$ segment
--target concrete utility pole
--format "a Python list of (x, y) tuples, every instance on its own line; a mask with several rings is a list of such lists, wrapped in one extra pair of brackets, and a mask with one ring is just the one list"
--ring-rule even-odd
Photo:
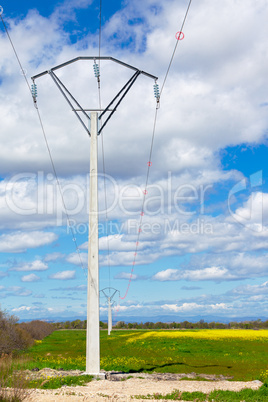
[[(143, 75), (155, 80), (154, 90), (158, 103), (159, 99), (157, 77), (114, 58), (110, 57), (91, 57), (78, 57), (68, 61), (36, 75), (32, 77), (33, 82), (32, 89), (32, 93), (33, 99), (36, 105), (37, 91), (35, 80), (40, 77), (49, 74), (77, 117), (91, 139), (90, 162), (90, 201), (89, 224), (88, 268), (87, 318), (87, 329), (86, 374), (90, 374), (104, 379), (105, 374), (100, 372), (100, 343), (99, 320), (99, 269), (98, 256), (99, 252), (98, 247), (98, 194), (97, 149), (97, 137), (101, 132), (135, 82), (139, 75)], [(79, 61), (85, 62), (90, 60), (94, 63), (93, 68), (99, 84), (100, 76), (99, 67), (96, 61), (100, 60), (114, 62), (135, 72), (133, 75), (115, 96), (105, 109), (99, 110), (100, 115), (93, 109), (84, 109), (54, 72), (58, 70)], [(112, 296), (105, 294), (108, 299), (108, 331), (110, 335), (112, 327), (112, 320), (111, 303), (117, 289)], [(98, 120), (102, 120), (102, 126), (98, 129)], [(90, 129), (88, 129), (88, 119), (90, 122)], [(112, 288), (108, 288), (110, 293)], [(79, 113), (82, 113), (82, 119)]]
[(99, 375), (100, 371), (100, 345), (99, 322), (99, 264), (98, 225), (98, 177), (97, 154), (98, 114), (97, 112), (90, 112), (91, 124), (90, 130), (91, 136), (90, 159), (90, 182), (89, 229), (88, 252), (88, 280), (87, 303), (87, 337), (86, 360), (86, 373), (93, 375)]
[(112, 316), (111, 303), (111, 299), (112, 298), (108, 297), (108, 335), (110, 335), (112, 328)]

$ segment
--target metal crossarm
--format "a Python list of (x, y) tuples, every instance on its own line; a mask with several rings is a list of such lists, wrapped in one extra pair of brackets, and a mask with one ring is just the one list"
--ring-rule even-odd
[[(100, 293), (103, 293), (106, 298), (110, 297), (111, 300), (117, 292), (118, 292), (120, 296), (120, 292), (114, 288), (108, 287), (106, 288), (105, 288), (101, 290), (100, 289)], [(107, 294), (107, 290), (109, 290), (108, 294), (109, 293), (111, 293), (111, 290), (115, 292), (112, 293), (112, 295)]]
[(79, 108), (90, 121), (90, 117), (89, 116), (81, 106), (78, 102), (68, 90), (65, 86), (52, 70), (48, 72), (49, 73), (55, 83), (72, 109), (72, 111), (74, 111), (77, 117), (89, 135), (90, 137), (90, 132), (85, 124), (77, 112), (70, 100), (66, 94), (67, 93), (70, 97), (76, 104)]
[[(84, 57), (80, 56), (69, 61), (56, 66), (50, 69), (50, 71), (53, 71), (61, 68), (80, 60), (84, 61), (87, 60), (109, 60), (136, 71), (140, 71), (140, 73), (153, 79), (156, 80), (159, 78), (155, 76), (144, 71), (141, 71), (135, 67), (112, 57), (108, 57), (102, 56), (100, 57), (96, 56), (92, 56)], [(38, 74), (32, 77), (33, 80), (45, 75), (49, 73), (49, 71), (45, 71), (43, 72)]]
[(111, 112), (105, 121), (102, 125), (98, 132), (99, 135), (103, 129), (106, 125), (114, 113), (117, 109), (117, 108), (132, 86), (138, 77), (141, 73), (140, 71), (136, 71), (135, 73), (127, 83), (119, 92), (116, 96), (110, 103), (104, 111), (100, 114), (99, 119), (100, 120), (108, 110), (109, 108), (120, 95), (124, 90), (126, 90), (125, 91), (119, 100), (116, 104)]
[[(144, 75), (149, 77), (157, 81), (157, 77), (153, 75), (138, 69), (135, 67), (112, 57), (88, 56), (90, 57), (78, 57), (56, 66), (48, 70), (38, 74), (32, 77), (34, 84), (36, 79), (48, 74), (50, 75), (64, 97), (75, 113), (80, 122), (83, 126), (86, 131), (90, 137), (90, 132), (88, 128), (84, 122), (79, 115), (78, 112), (83, 112), (86, 117), (90, 120), (90, 116), (86, 113), (86, 109), (83, 108), (66, 87), (58, 77), (55, 73), (55, 70), (62, 68), (78, 61), (84, 61), (93, 60), (94, 62), (97, 60), (103, 60), (112, 61), (123, 66), (135, 71), (134, 75), (133, 75), (113, 99), (109, 104), (102, 112), (98, 118), (100, 121), (108, 111), (109, 113), (106, 119), (103, 123), (98, 131), (98, 135), (99, 135), (117, 109), (120, 104), (135, 82), (139, 75)], [(119, 99), (111, 111), (110, 108), (115, 102), (119, 97)], [(77, 108), (75, 108), (72, 102), (76, 104)]]

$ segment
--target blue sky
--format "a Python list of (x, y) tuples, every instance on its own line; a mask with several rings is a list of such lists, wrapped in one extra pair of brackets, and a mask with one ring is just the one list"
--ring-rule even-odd
[[(268, 272), (267, 267), (268, 225), (267, 148), (268, 106), (267, 63), (267, 27), (268, 8), (266, 0), (224, 0), (220, 2), (206, 0), (201, 3), (193, 1), (184, 29), (185, 38), (179, 44), (161, 98), (161, 105), (157, 117), (154, 145), (143, 222), (132, 280), (126, 298), (117, 300), (115, 319), (136, 317), (139, 322), (143, 317), (174, 316), (181, 320), (203, 317), (237, 318), (267, 316)], [(38, 79), (38, 105), (70, 218), (69, 225), (63, 212), (61, 199), (35, 109), (24, 79), (2, 25), (0, 25), (0, 115), (1, 121), (0, 180), (0, 303), (2, 308), (22, 319), (86, 317), (86, 280), (87, 270), (89, 138), (48, 75)], [(99, 136), (100, 272), (100, 289), (110, 286), (119, 290), (121, 297), (125, 295), (130, 277), (138, 233), (156, 105), (153, 93), (153, 80), (143, 76), (139, 78), (104, 130), (103, 137), (106, 170), (107, 214), (105, 210), (105, 198), (102, 165), (102, 141)], [(3, 17), (22, 63), (27, 79), (58, 64), (79, 56), (96, 56), (99, 51), (99, 1), (67, 0), (63, 1), (34, 2), (2, 1)], [(187, 0), (102, 1), (102, 30), (101, 55), (116, 58), (159, 77), (161, 88), (187, 6)], [(85, 108), (98, 107), (98, 92), (91, 62), (79, 62), (60, 71), (59, 76)], [(114, 63), (101, 62), (101, 102), (105, 107), (131, 76), (131, 71)], [(101, 318), (107, 315), (105, 301), (101, 298)], [(70, 226), (75, 235), (80, 252), (81, 262), (75, 246)]]

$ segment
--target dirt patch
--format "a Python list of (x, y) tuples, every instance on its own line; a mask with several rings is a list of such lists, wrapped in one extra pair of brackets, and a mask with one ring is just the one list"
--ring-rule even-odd
[[(108, 372), (104, 372), (107, 380), (112, 381), (123, 381), (130, 378), (138, 378), (155, 380), (162, 381), (177, 381), (183, 379), (188, 379), (192, 380), (197, 379), (202, 379), (212, 381), (217, 381), (230, 380), (234, 377), (220, 375), (198, 374), (193, 372), (189, 374), (179, 373), (154, 373), (150, 374), (146, 373), (127, 373), (111, 371), (106, 371)], [(25, 370), (24, 373), (27, 379), (33, 380), (40, 379), (45, 379), (54, 377), (75, 376), (79, 376), (84, 374), (84, 371), (76, 370), (71, 370), (67, 371), (62, 369), (60, 370), (56, 370), (49, 368), (45, 368), (40, 370), (37, 368), (32, 370)]]
[(55, 370), (50, 368), (46, 368), (39, 370), (37, 367), (36, 369), (23, 371), (27, 379), (31, 380), (44, 379), (55, 377), (74, 376), (78, 376), (84, 374), (84, 371), (76, 370), (71, 370), (67, 371), (62, 369), (63, 370)]
[[(107, 372), (107, 380), (94, 380), (85, 386), (70, 387), (66, 386), (56, 390), (35, 390), (27, 400), (33, 402), (40, 402), (87, 401), (106, 402), (110, 401), (127, 402), (133, 401), (132, 397), (136, 395), (145, 395), (157, 393), (164, 394), (168, 394), (175, 390), (192, 392), (197, 391), (208, 393), (214, 390), (226, 390), (239, 391), (244, 388), (258, 389), (263, 384), (259, 381), (243, 382), (229, 381), (221, 376), (209, 376), (205, 374), (201, 376), (207, 381), (195, 381), (197, 374), (193, 373), (189, 374), (153, 373), (154, 374), (140, 373), (127, 374), (123, 373)], [(37, 372), (29, 372), (37, 377), (34, 378), (45, 378), (45, 376), (68, 375), (81, 375), (82, 372), (77, 370), (73, 371), (60, 371), (49, 369), (43, 369)], [(190, 380), (181, 380), (186, 377)], [(201, 375), (197, 375), (200, 379)], [(138, 400), (143, 402), (143, 399)]]

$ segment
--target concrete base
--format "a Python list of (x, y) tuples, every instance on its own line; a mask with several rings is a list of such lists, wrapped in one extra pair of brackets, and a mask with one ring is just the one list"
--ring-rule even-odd
[(107, 379), (106, 378), (106, 374), (105, 372), (95, 373), (89, 373), (85, 372), (81, 374), (84, 375), (89, 375), (93, 376), (94, 379), (103, 380)]

